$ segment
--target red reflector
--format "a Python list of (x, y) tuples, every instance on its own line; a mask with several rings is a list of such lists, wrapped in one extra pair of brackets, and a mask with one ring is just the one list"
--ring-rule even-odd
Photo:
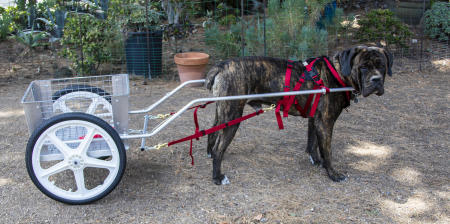
[[(95, 134), (93, 138), (101, 138), (103, 137), (99, 134), (96, 134), (96, 136)], [(85, 138), (85, 136), (82, 136), (78, 138), (80, 139), (80, 140)]]

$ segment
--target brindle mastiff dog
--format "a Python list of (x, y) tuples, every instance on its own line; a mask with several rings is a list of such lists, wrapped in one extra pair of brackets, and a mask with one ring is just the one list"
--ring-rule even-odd
[[(236, 95), (255, 94), (275, 92), (283, 92), (284, 82), (287, 65), (287, 60), (265, 57), (244, 57), (225, 61), (214, 66), (207, 75), (206, 88), (211, 89), (215, 97)], [(376, 47), (358, 46), (338, 53), (331, 60), (346, 85), (355, 88), (352, 98), (359, 93), (366, 97), (374, 93), (381, 96), (384, 92), (385, 74), (392, 75), (391, 69), (393, 61), (392, 55), (384, 49)], [(342, 110), (350, 105), (345, 92), (322, 94), (316, 113), (313, 118), (308, 119), (308, 137), (306, 150), (309, 154), (312, 163), (322, 165), (326, 170), (330, 178), (334, 181), (346, 180), (346, 176), (334, 169), (331, 160), (332, 155), (331, 146), (333, 127)], [(240, 125), (238, 124), (209, 135), (208, 139), (207, 152), (213, 157), (213, 180), (216, 185), (229, 183), (228, 178), (221, 173), (221, 163), (225, 152)], [(263, 98), (256, 100), (246, 100), (220, 101), (216, 102), (216, 108), (215, 125), (221, 124), (243, 116), (244, 105), (248, 104), (257, 110), (261, 108), (262, 104), (276, 104), (282, 97), (276, 98)], [(321, 61), (313, 64), (328, 88), (337, 88), (341, 87), (324, 62)], [(296, 62), (292, 71), (291, 82), (292, 89), (305, 69), (301, 62)], [(295, 98), (301, 106), (305, 105), (308, 95), (299, 95)], [(301, 90), (312, 89), (313, 81), (307, 81), (302, 86)], [(289, 110), (290, 115), (299, 116), (299, 113), (293, 105)]]

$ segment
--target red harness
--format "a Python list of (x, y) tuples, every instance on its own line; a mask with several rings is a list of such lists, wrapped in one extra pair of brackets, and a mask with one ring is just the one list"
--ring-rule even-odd
[[(342, 87), (346, 87), (345, 83), (342, 80), (337, 72), (326, 57), (319, 57), (312, 60), (309, 64), (305, 65), (306, 72), (303, 72), (298, 81), (295, 85), (293, 89), (291, 90), (290, 86), (291, 76), (293, 65), (293, 61), (289, 60), (287, 65), (284, 90), (286, 92), (291, 91), (298, 91), (306, 80), (309, 79), (313, 80), (314, 83), (313, 90), (320, 89), (325, 89), (327, 94), (329, 92), (329, 88), (325, 86), (323, 80), (319, 78), (319, 74), (318, 74), (313, 66), (318, 61), (323, 59), (326, 63), (328, 68), (339, 83)], [(290, 96), (284, 96), (283, 99), (279, 100), (275, 111), (276, 116), (279, 129), (284, 129), (282, 119), (280, 114), (281, 106), (283, 106), (283, 117), (288, 117), (288, 113), (290, 108), (293, 104), (303, 117), (314, 117), (315, 113), (321, 97), (323, 93), (317, 93), (315, 94), (310, 94), (303, 109), (299, 104), (294, 95)], [(346, 92), (347, 99), (350, 100), (350, 93)], [(311, 105), (311, 108), (307, 116), (307, 111)]]

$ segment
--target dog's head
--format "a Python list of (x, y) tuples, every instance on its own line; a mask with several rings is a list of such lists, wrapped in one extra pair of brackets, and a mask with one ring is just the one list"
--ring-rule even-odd
[(357, 46), (340, 52), (334, 56), (334, 61), (338, 63), (342, 77), (343, 76), (351, 82), (356, 91), (358, 91), (365, 97), (366, 97), (373, 93), (380, 96), (384, 93), (384, 80), (387, 73), (390, 77), (392, 74), (391, 70), (393, 62), (392, 54), (382, 48), (377, 47)]

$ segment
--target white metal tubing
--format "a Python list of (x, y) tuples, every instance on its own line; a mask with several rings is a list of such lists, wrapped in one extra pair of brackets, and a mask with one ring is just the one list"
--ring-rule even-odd
[[(124, 134), (126, 135), (121, 135), (121, 139), (143, 138), (150, 137), (156, 134), (176, 118), (188, 109), (188, 108), (197, 103), (213, 101), (237, 100), (244, 99), (250, 99), (272, 97), (277, 97), (295, 95), (299, 95), (314, 94), (319, 93), (326, 94), (326, 89), (318, 89), (316, 90), (307, 90), (286, 92), (282, 92), (259, 94), (244, 95), (228, 96), (222, 97), (202, 98), (196, 99), (191, 101), (187, 104), (181, 109), (168, 119), (166, 120), (160, 125), (151, 132), (146, 134), (130, 135)], [(330, 93), (334, 92), (338, 92), (353, 91), (354, 89), (350, 87), (346, 87), (342, 88), (331, 88)]]
[[(144, 117), (144, 126), (142, 132), (142, 134), (146, 134), (148, 126), (149, 116), (147, 113)], [(146, 138), (142, 138), (141, 143), (141, 149), (142, 151), (145, 147), (146, 142)]]
[(190, 80), (185, 82), (181, 84), (177, 87), (168, 93), (163, 97), (156, 102), (145, 109), (140, 110), (130, 111), (127, 113), (132, 114), (147, 113), (155, 108), (171, 96), (185, 86), (189, 84), (198, 83), (204, 83), (205, 81), (205, 79), (202, 79), (198, 80)]

